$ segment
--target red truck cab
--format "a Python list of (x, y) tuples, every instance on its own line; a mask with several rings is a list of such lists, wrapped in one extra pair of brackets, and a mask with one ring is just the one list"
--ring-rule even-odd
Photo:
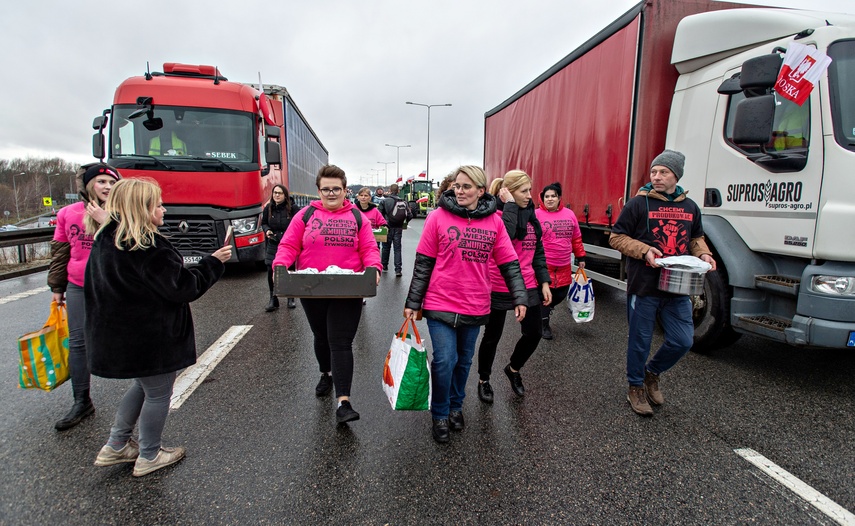
[[(278, 141), (282, 136), (283, 113), (281, 104), (276, 104), (263, 93), (246, 84), (229, 82), (216, 67), (166, 63), (162, 71), (126, 79), (116, 90), (112, 107), (95, 120), (93, 127), (98, 130), (93, 139), (93, 154), (117, 168), (123, 177), (150, 177), (162, 187), (164, 204), (168, 210), (162, 230), (182, 254), (186, 264), (192, 264), (222, 246), (228, 226), (234, 227), (232, 262), (260, 261), (264, 256), (264, 234), (261, 230), (260, 214), (273, 184), (281, 182), (281, 171), (271, 169), (271, 165), (281, 165), (282, 152)], [(104, 132), (109, 122), (109, 143), (105, 149)]]

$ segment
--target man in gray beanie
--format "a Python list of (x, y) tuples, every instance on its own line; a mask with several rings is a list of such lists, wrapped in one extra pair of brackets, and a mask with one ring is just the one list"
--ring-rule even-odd
[[(665, 401), (659, 386), (659, 375), (671, 368), (688, 352), (693, 343), (694, 330), (690, 297), (658, 290), (660, 270), (654, 259), (665, 256), (692, 255), (706, 261), (715, 271), (716, 263), (704, 240), (700, 209), (678, 184), (684, 173), (685, 156), (677, 151), (665, 150), (652, 161), (650, 171), (650, 181), (640, 189), (635, 197), (627, 202), (612, 230), (609, 241), (611, 246), (626, 256), (628, 337), (627, 360), (628, 400), (633, 411), (643, 416), (653, 416), (652, 405), (661, 406)], [(658, 316), (665, 332), (665, 341), (648, 363), (654, 325)]]

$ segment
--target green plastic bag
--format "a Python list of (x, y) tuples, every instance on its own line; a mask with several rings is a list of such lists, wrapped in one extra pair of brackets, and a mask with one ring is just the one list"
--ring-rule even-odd
[[(385, 361), (383, 376), (383, 388), (394, 410), (430, 410), (431, 391), (430, 367), (424, 347), (414, 321), (407, 319), (393, 339)], [(412, 333), (408, 332), (408, 326), (412, 328)]]

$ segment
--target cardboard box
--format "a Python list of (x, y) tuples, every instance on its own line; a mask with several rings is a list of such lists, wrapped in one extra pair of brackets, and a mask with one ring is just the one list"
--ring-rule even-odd
[(279, 266), (275, 268), (274, 283), (274, 292), (276, 296), (296, 298), (360, 298), (376, 296), (376, 283), (377, 269), (373, 267), (368, 267), (363, 274), (305, 274), (289, 273), (285, 267)]
[(384, 226), (379, 229), (373, 231), (374, 237), (377, 242), (387, 242), (388, 231), (387, 227)]

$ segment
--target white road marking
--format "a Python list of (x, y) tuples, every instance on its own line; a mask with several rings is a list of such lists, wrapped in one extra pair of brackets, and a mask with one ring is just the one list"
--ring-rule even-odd
[(770, 460), (750, 448), (740, 448), (733, 451), (757, 467), (810, 504), (839, 524), (849, 526), (855, 525), (855, 515), (834, 502)]
[(2, 298), (0, 298), (0, 305), (4, 304), (31, 296), (50, 291), (50, 287), (45, 286), (39, 288), (30, 290)]
[(231, 327), (200, 356), (196, 364), (186, 369), (176, 380), (174, 389), (170, 404), (170, 410), (176, 410), (183, 404), (216, 366), (230, 351), (252, 327), (252, 325), (242, 325)]

